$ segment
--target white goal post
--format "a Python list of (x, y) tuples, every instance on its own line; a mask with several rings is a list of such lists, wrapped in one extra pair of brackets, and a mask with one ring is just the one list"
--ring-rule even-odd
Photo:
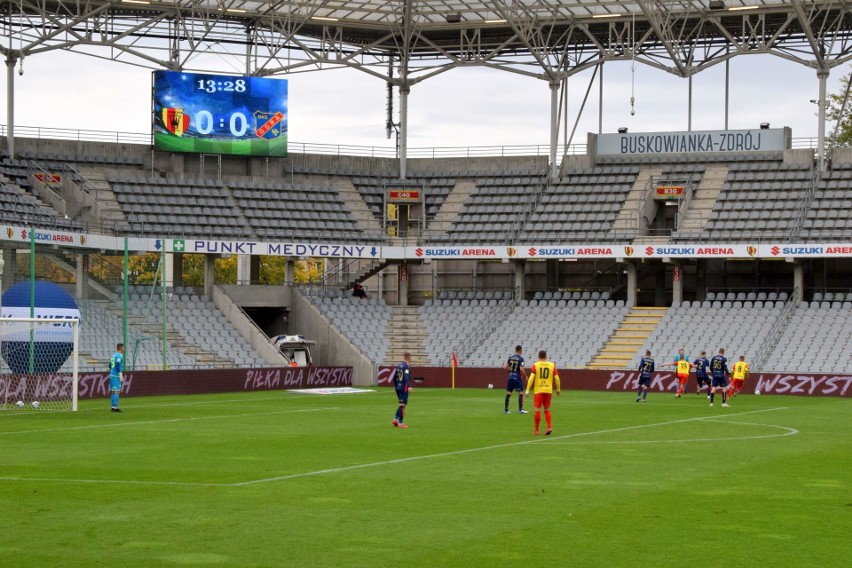
[(0, 318), (0, 410), (25, 411), (77, 411), (79, 388), (79, 318), (9, 318)]

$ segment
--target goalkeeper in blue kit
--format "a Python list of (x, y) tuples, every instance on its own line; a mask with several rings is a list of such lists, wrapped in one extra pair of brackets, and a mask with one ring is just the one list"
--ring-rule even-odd
[(121, 412), (119, 405), (119, 399), (123, 377), (123, 363), (124, 345), (120, 342), (116, 348), (116, 353), (114, 353), (110, 360), (109, 367), (110, 373), (109, 377), (111, 397), (111, 412)]

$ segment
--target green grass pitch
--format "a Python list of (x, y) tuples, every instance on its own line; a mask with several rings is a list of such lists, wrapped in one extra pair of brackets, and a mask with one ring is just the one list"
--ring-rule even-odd
[(728, 408), (710, 408), (704, 395), (677, 400), (670, 395), (650, 394), (647, 404), (636, 404), (631, 393), (566, 392), (553, 402), (554, 436), (533, 438), (532, 415), (502, 414), (502, 391), (417, 389), (412, 393), (405, 431), (390, 426), (396, 403), (390, 390), (330, 396), (277, 392), (123, 399), (123, 414), (109, 414), (107, 401), (84, 401), (78, 414), (12, 410), (0, 413), (0, 566), (234, 567), (323, 566), (640, 566), (645, 567), (756, 566), (847, 566), (852, 519), (852, 403), (845, 399), (742, 395)]

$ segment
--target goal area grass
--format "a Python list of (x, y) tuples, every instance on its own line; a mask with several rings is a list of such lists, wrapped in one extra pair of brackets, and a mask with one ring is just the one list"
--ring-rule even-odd
[(414, 389), (406, 415), (407, 431), (390, 425), (397, 405), (392, 390), (381, 388), (357, 394), (323, 395), (280, 391), (121, 399), (122, 414), (110, 413), (107, 400), (83, 400), (80, 412), (0, 411), (0, 504), (0, 566), (131, 567), (180, 566), (231, 567), (328, 566), (657, 566), (845, 566), (852, 519), (852, 404), (848, 399), (742, 395), (728, 408), (710, 407), (704, 395), (649, 394), (647, 403), (635, 403), (632, 394), (565, 391), (553, 404), (554, 435), (533, 437), (533, 414), (519, 415), (515, 396), (504, 416), (502, 390)]

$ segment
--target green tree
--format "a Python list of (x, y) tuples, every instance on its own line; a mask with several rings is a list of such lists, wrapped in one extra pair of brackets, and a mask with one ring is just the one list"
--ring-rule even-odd
[[(834, 93), (828, 95), (828, 105), (826, 114), (829, 127), (836, 146), (843, 146), (847, 147), (852, 146), (852, 92), (848, 92), (850, 81), (852, 78), (852, 72), (845, 75), (842, 80), (838, 92)], [(849, 96), (847, 100), (847, 92)]]

